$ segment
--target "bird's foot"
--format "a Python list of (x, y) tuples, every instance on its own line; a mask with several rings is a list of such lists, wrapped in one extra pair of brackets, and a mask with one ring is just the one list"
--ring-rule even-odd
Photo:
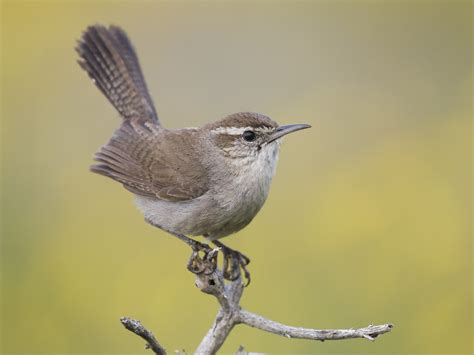
[(232, 249), (217, 241), (214, 241), (214, 244), (220, 248), (222, 252), (223, 256), (223, 274), (224, 278), (230, 281), (234, 281), (240, 277), (243, 270), (246, 283), (245, 287), (249, 285), (251, 280), (250, 273), (247, 269), (246, 266), (250, 263), (250, 259), (245, 255), (236, 250)]
[(195, 241), (196, 242), (191, 245), (192, 249), (192, 253), (188, 262), (187, 266), (188, 270), (195, 274), (204, 274), (208, 275), (212, 273), (216, 270), (217, 266), (217, 259), (218, 249), (213, 249), (209, 247), (209, 245)]

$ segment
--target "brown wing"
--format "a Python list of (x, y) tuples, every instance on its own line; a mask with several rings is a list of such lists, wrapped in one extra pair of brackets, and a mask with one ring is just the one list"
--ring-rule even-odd
[(207, 191), (208, 181), (206, 171), (201, 164), (195, 157), (195, 151), (187, 148), (194, 145), (189, 141), (194, 139), (194, 130), (180, 131), (180, 134), (166, 130), (152, 123), (133, 119), (124, 121), (122, 125), (107, 144), (95, 156), (95, 160), (99, 163), (90, 167), (93, 172), (109, 177), (123, 184), (125, 188), (137, 194), (172, 201), (184, 201), (199, 197)]

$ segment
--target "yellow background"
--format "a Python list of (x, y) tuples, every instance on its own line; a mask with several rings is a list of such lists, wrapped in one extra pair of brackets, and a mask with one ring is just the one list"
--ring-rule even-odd
[(267, 114), (280, 123), (311, 123), (314, 128), (288, 136), (283, 145), (277, 174), (266, 206), (248, 228), (224, 241), (250, 256), (253, 282), (244, 294), (243, 307), (284, 323), (312, 327), (352, 327), (393, 321), (396, 329), (373, 343), (361, 340), (322, 343), (300, 340), (290, 340), (242, 326), (235, 328), (222, 350), (233, 353), (242, 343), (247, 350), (278, 353), (427, 353), (470, 353), (472, 349), (472, 193), (471, 188), (472, 90), (472, 3), (451, 1), (347, 2), (195, 2), (3, 1), (2, 10), (2, 352), (14, 354), (59, 354), (146, 353), (141, 340), (124, 330), (117, 319), (124, 314), (139, 319), (154, 332), (168, 350), (193, 350), (207, 331), (218, 308), (214, 299), (200, 293), (193, 285), (193, 276), (184, 269), (190, 250), (170, 236), (145, 224), (132, 202), (132, 196), (118, 184), (88, 172), (92, 155), (120, 123), (118, 115), (78, 67), (73, 46), (84, 28), (93, 23), (117, 24), (126, 29), (135, 44), (163, 125), (173, 128), (200, 125), (237, 111), (255, 111)]

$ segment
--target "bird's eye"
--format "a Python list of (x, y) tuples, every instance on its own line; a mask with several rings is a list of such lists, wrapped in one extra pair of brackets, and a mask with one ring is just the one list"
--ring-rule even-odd
[(244, 131), (242, 136), (245, 141), (250, 142), (254, 141), (256, 139), (256, 135), (253, 131), (247, 130), (245, 131)]

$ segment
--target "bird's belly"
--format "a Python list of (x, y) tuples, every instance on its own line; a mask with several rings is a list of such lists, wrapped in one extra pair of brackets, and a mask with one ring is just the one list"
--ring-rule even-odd
[(231, 175), (224, 172), (219, 178), (219, 183), (213, 184), (211, 189), (201, 196), (192, 200), (177, 202), (166, 201), (148, 197), (136, 196), (136, 202), (138, 207), (149, 221), (163, 229), (177, 233), (193, 236), (203, 235), (212, 240), (224, 237), (238, 231), (248, 225), (259, 211), (266, 200), (274, 173), (278, 155), (278, 145), (274, 145), (267, 148), (259, 160), (242, 167), (237, 175)]
[(193, 236), (204, 235), (213, 225), (217, 211), (211, 198), (205, 194), (193, 200), (176, 202), (162, 200), (155, 198), (145, 197), (137, 195), (135, 200), (138, 208), (144, 215), (146, 220), (159, 227), (165, 230), (177, 233)]
[(268, 188), (262, 189), (261, 186), (255, 185), (251, 187), (234, 184), (228, 189), (234, 193), (226, 195), (221, 195), (219, 198), (218, 204), (221, 215), (220, 221), (214, 225), (214, 228), (207, 233), (209, 239), (211, 240), (221, 238), (236, 232), (240, 230), (249, 224), (259, 211), (263, 205), (268, 195)]
[(212, 240), (224, 237), (240, 230), (250, 223), (262, 206), (266, 198), (266, 194), (258, 199), (248, 199), (243, 196), (228, 196), (228, 198), (218, 198), (206, 194), (194, 200), (179, 202), (172, 202), (136, 195), (136, 202), (137, 206), (141, 211), (147, 220), (167, 231), (193, 236), (198, 236), (203, 235)]

